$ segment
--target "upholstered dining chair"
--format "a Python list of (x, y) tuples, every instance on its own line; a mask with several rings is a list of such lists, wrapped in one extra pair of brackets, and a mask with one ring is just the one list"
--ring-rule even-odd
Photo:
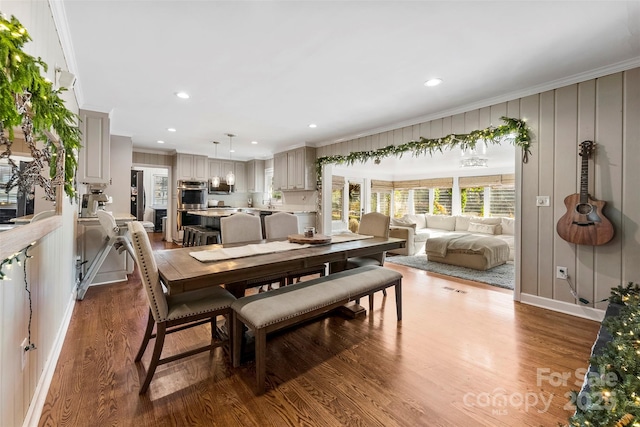
[[(262, 226), (259, 216), (243, 213), (236, 213), (228, 217), (224, 217), (220, 219), (221, 236), (222, 244), (258, 241), (262, 240)], [(264, 291), (263, 286), (267, 284), (270, 290), (272, 283), (279, 283), (280, 286), (285, 286), (286, 282), (286, 275), (278, 274), (279, 275), (268, 276), (247, 282), (246, 287), (260, 287), (259, 292)]]
[[(284, 212), (279, 212), (264, 217), (265, 231), (265, 235), (267, 239), (286, 239), (289, 235), (298, 234), (299, 230), (298, 218), (296, 215)], [(291, 284), (295, 280), (300, 281), (301, 277), (314, 274), (325, 275), (326, 267), (323, 263), (321, 266), (314, 266), (287, 273), (287, 284)]]
[[(145, 378), (140, 388), (139, 394), (144, 394), (147, 390), (158, 365), (167, 363), (206, 351), (212, 351), (216, 348), (226, 344), (230, 355), (233, 347), (230, 343), (230, 338), (223, 340), (215, 339), (216, 320), (218, 316), (227, 316), (227, 327), (233, 327), (230, 319), (231, 305), (236, 298), (225, 289), (219, 286), (214, 286), (174, 295), (165, 295), (160, 282), (158, 270), (146, 230), (140, 222), (135, 221), (128, 224), (140, 277), (147, 295), (149, 306), (148, 322), (140, 348), (134, 360), (139, 363), (151, 338), (155, 338), (153, 353)], [(174, 332), (201, 325), (210, 323), (211, 333), (211, 342), (207, 345), (163, 358), (161, 358), (165, 336)], [(229, 330), (228, 337), (233, 337), (233, 331)], [(155, 325), (156, 333), (152, 333)]]
[[(370, 235), (376, 237), (383, 237), (388, 238), (390, 230), (390, 217), (377, 212), (373, 212), (362, 215), (358, 230), (358, 234), (365, 235)], [(383, 266), (386, 254), (386, 252), (381, 252), (381, 253), (360, 257), (356, 257), (348, 258), (346, 268), (350, 269), (368, 265), (376, 265)], [(373, 293), (369, 296), (370, 308), (373, 303)], [(383, 289), (383, 295), (387, 296), (386, 289)]]
[(258, 216), (244, 213), (236, 213), (228, 217), (222, 217), (220, 220), (221, 236), (222, 244), (232, 243), (236, 243), (262, 240), (262, 231), (260, 219)]

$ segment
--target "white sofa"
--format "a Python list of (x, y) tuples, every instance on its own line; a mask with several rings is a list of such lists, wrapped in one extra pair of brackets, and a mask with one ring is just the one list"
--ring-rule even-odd
[(390, 237), (402, 238), (407, 241), (405, 248), (389, 251), (393, 253), (404, 255), (413, 255), (424, 253), (426, 241), (430, 238), (446, 236), (455, 233), (467, 233), (484, 237), (490, 236), (505, 241), (509, 247), (508, 261), (514, 261), (514, 239), (515, 219), (511, 218), (491, 217), (452, 216), (423, 214), (405, 215), (401, 218), (391, 220)]

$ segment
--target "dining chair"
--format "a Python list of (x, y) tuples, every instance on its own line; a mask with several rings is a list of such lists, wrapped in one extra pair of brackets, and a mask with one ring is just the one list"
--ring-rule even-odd
[[(372, 212), (363, 215), (360, 222), (358, 230), (358, 234), (364, 235), (368, 235), (376, 237), (383, 237), (388, 238), (390, 230), (390, 217), (386, 215), (376, 212)], [(367, 256), (347, 258), (347, 262), (346, 269), (350, 269), (370, 265), (376, 265), (383, 266), (386, 254), (387, 251)], [(371, 307), (373, 300), (373, 293), (369, 297)], [(386, 289), (383, 289), (383, 295), (387, 296)]]
[(220, 220), (221, 236), (222, 244), (256, 241), (262, 240), (262, 229), (260, 219), (258, 216), (240, 212), (227, 217), (222, 217)]
[[(151, 338), (155, 338), (153, 353), (145, 378), (138, 393), (143, 394), (147, 391), (157, 366), (206, 351), (213, 352), (215, 348), (226, 345), (230, 356), (233, 348), (230, 341), (233, 336), (232, 329), (228, 333), (228, 338), (222, 339), (216, 339), (216, 320), (218, 316), (226, 316), (228, 328), (232, 328), (231, 316), (231, 305), (236, 299), (231, 293), (219, 286), (213, 286), (174, 295), (166, 295), (163, 291), (160, 281), (158, 270), (146, 230), (140, 222), (135, 221), (128, 223), (128, 229), (132, 239), (139, 274), (145, 290), (149, 305), (149, 312), (147, 325), (140, 348), (134, 360), (139, 363)], [(167, 334), (209, 323), (211, 330), (211, 341), (208, 345), (186, 351), (163, 358), (161, 358), (165, 338)], [(156, 330), (154, 335), (154, 325)]]
[[(298, 218), (296, 215), (284, 212), (280, 212), (264, 217), (265, 233), (267, 239), (286, 239), (289, 235), (298, 234), (299, 230)], [(295, 280), (300, 281), (301, 277), (309, 275), (318, 274), (324, 277), (326, 268), (325, 263), (320, 266), (314, 266), (288, 273), (286, 278), (287, 284), (291, 284)]]
[[(243, 213), (236, 213), (230, 216), (221, 218), (220, 223), (222, 244), (249, 242), (262, 240), (262, 227), (260, 217), (254, 215)], [(248, 281), (245, 287), (260, 287), (259, 292), (264, 292), (263, 286), (267, 285), (270, 290), (273, 283), (277, 283), (281, 286), (286, 286), (286, 275), (281, 274), (277, 274), (257, 279)]]

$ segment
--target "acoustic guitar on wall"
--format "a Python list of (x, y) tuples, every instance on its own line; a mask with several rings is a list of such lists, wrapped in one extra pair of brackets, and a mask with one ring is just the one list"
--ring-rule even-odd
[(593, 199), (588, 193), (588, 160), (594, 149), (595, 145), (594, 141), (583, 141), (580, 145), (581, 167), (580, 192), (567, 196), (564, 201), (567, 211), (559, 220), (557, 224), (557, 232), (561, 238), (571, 243), (586, 245), (602, 245), (610, 241), (614, 235), (614, 230), (610, 221), (604, 216), (603, 211), (606, 202)]

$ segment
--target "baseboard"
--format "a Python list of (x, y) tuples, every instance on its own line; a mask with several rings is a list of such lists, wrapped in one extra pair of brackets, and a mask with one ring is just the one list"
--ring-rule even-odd
[(561, 301), (554, 300), (525, 293), (520, 293), (520, 302), (531, 305), (567, 314), (600, 322), (603, 320), (605, 314), (605, 310), (597, 309), (578, 305)]
[(75, 295), (73, 291), (59, 329), (41, 375), (40, 376), (31, 402), (23, 423), (23, 427), (38, 426), (49, 389), (62, 348), (71, 319), (76, 300)]

